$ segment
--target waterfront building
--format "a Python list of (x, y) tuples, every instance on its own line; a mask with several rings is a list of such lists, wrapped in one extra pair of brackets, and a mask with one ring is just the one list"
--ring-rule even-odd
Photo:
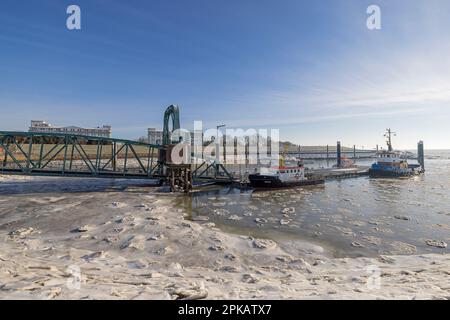
[(29, 132), (44, 133), (55, 133), (70, 134), (87, 136), (91, 136), (109, 138), (111, 137), (112, 129), (111, 125), (103, 125), (102, 127), (90, 128), (84, 128), (75, 126), (71, 126), (63, 127), (51, 125), (51, 124), (41, 120), (31, 120), (31, 124), (29, 128)]

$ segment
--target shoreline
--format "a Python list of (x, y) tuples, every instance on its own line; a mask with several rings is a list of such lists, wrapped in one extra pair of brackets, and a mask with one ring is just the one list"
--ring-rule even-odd
[[(212, 222), (184, 220), (187, 213), (173, 205), (174, 195), (162, 195), (154, 193), (106, 192), (62, 194), (56, 196), (25, 195), (27, 204), (21, 211), (9, 214), (3, 210), (0, 216), (0, 239), (2, 243), (0, 254), (0, 299), (449, 299), (450, 254), (431, 254), (396, 256), (381, 256), (377, 258), (328, 258), (321, 247), (307, 243), (295, 243), (290, 247), (270, 240), (230, 234), (216, 228)], [(2, 199), (0, 205), (4, 207), (8, 199)]]

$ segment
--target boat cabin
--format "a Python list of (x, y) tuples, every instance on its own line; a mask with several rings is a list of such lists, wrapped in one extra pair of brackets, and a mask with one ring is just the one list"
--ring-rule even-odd
[(381, 165), (388, 166), (393, 166), (403, 168), (408, 168), (408, 164), (406, 159), (402, 153), (397, 151), (382, 151), (377, 154), (377, 163)]

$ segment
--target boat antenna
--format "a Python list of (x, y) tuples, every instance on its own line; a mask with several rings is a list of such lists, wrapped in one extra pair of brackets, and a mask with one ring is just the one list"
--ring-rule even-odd
[(386, 137), (387, 141), (388, 151), (393, 151), (392, 142), (392, 136), (396, 136), (396, 133), (394, 132), (389, 128), (390, 129), (386, 129), (386, 133), (383, 135)]

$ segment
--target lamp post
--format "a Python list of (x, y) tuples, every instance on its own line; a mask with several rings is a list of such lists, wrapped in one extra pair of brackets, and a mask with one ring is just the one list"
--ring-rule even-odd
[(216, 176), (219, 169), (219, 165), (220, 159), (219, 155), (220, 147), (219, 130), (220, 128), (225, 127), (225, 124), (221, 124), (223, 125), (217, 125), (216, 128), (217, 131), (216, 136)]

